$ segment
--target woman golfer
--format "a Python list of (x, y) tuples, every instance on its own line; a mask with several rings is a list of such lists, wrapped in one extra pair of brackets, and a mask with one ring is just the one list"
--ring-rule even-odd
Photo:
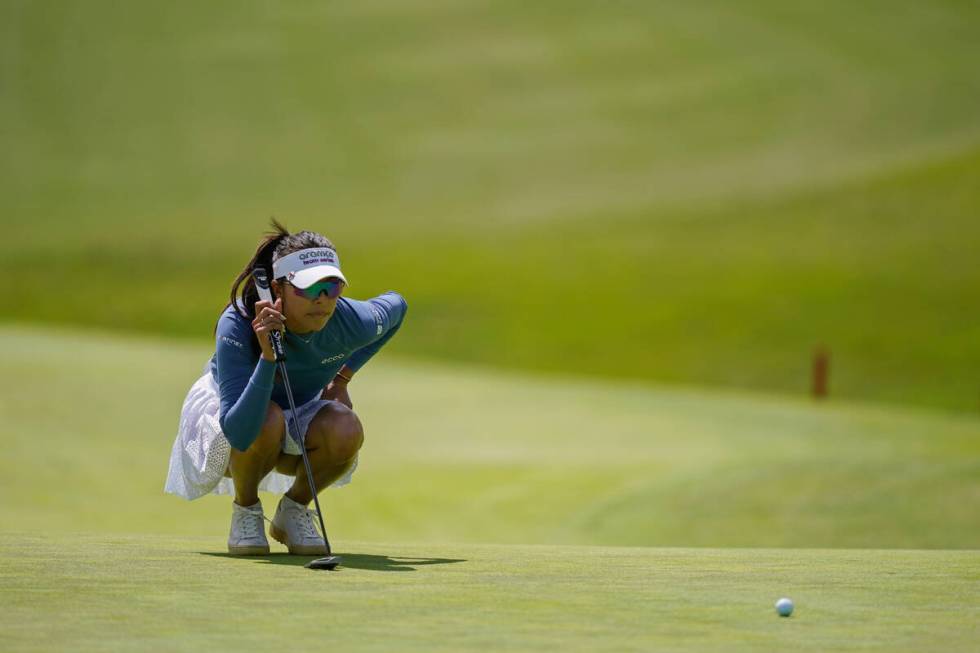
[[(291, 234), (274, 220), (275, 232), (267, 236), (232, 285), (230, 301), (216, 325), (216, 351), (185, 399), (170, 462), (166, 491), (192, 500), (208, 493), (235, 494), (228, 547), (231, 554), (256, 555), (269, 553), (258, 490), (283, 493), (270, 526), (270, 534), (293, 554), (314, 555), (327, 553), (324, 540), (314, 525), (315, 512), (306, 508), (313, 498), (297, 442), (303, 442), (309, 458), (317, 490), (349, 483), (363, 440), (362, 424), (353, 410), (347, 387), (355, 373), (398, 331), (407, 309), (406, 301), (397, 293), (391, 291), (363, 302), (342, 297), (347, 284), (334, 245), (322, 235), (307, 231)], [(287, 372), (296, 404), (296, 416), (291, 413), (268, 337), (272, 330), (284, 331)], [(251, 275), (254, 268), (262, 267), (271, 281), (274, 303), (260, 301)], [(295, 416), (298, 433), (292, 433)]]

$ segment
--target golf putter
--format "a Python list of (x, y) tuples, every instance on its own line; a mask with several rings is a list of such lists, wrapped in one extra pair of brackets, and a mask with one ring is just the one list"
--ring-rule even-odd
[[(285, 362), (285, 355), (282, 339), (282, 334), (278, 331), (271, 331), (269, 336), (286, 393), (293, 421), (293, 427), (290, 434), (300, 449), (316, 510), (327, 553), (326, 557), (313, 560), (306, 564), (306, 568), (334, 570), (340, 563), (342, 558), (331, 555), (331, 547), (328, 539), (308, 456), (303, 442), (299, 440), (301, 436), (298, 428), (296, 407), (287, 374)], [(252, 274), (260, 300), (274, 303), (267, 277), (263, 269), (256, 267)]]

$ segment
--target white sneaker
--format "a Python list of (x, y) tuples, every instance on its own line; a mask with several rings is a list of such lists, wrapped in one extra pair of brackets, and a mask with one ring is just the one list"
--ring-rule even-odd
[(270, 534), (278, 541), (286, 546), (290, 554), (299, 555), (323, 555), (327, 553), (325, 541), (315, 526), (316, 512), (283, 496), (280, 501), (270, 527)]
[(264, 533), (263, 524), (264, 515), (260, 501), (250, 507), (243, 507), (233, 502), (233, 513), (228, 544), (228, 552), (234, 555), (261, 555), (268, 554), (270, 550), (268, 542)]

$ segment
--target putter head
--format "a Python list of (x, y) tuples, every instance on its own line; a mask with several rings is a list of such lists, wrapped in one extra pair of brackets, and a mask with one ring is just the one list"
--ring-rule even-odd
[(326, 557), (313, 560), (306, 564), (305, 567), (311, 569), (320, 569), (333, 570), (341, 563), (341, 556), (328, 556)]

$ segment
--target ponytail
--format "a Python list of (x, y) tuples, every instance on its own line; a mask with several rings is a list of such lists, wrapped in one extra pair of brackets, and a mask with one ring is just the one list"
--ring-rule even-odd
[[(274, 254), (278, 245), (290, 235), (286, 227), (272, 217), (271, 222), (272, 231), (267, 233), (260, 242), (253, 257), (238, 275), (231, 286), (229, 302), (225, 307), (231, 306), (240, 316), (251, 321), (255, 319), (255, 311), (254, 304), (259, 300), (252, 274), (253, 269), (260, 266), (265, 270), (268, 278), (273, 279), (272, 263)], [(240, 293), (242, 306), (237, 302)]]
[[(231, 306), (239, 316), (250, 321), (255, 319), (255, 304), (259, 298), (251, 272), (257, 267), (263, 268), (270, 280), (275, 278), (273, 272), (273, 263), (274, 259), (305, 248), (322, 247), (336, 250), (332, 242), (321, 234), (309, 231), (301, 231), (293, 235), (273, 217), (270, 222), (272, 230), (266, 234), (260, 242), (253, 257), (238, 275), (231, 286), (229, 302), (223, 310)], [(218, 329), (215, 324), (215, 334)]]

